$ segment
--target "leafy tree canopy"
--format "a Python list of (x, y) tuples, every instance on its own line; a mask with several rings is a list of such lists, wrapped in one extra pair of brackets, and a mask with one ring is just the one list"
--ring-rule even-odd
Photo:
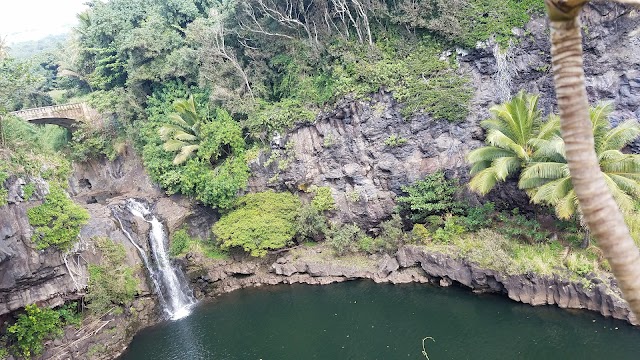
[(290, 244), (296, 234), (297, 225), (296, 218), (301, 206), (300, 200), (295, 195), (288, 193), (277, 193), (269, 191), (259, 193), (249, 194), (239, 198), (233, 211), (222, 217), (213, 227), (213, 231), (224, 250), (233, 247), (241, 247), (253, 256), (260, 257), (266, 255), (268, 251), (280, 249)]

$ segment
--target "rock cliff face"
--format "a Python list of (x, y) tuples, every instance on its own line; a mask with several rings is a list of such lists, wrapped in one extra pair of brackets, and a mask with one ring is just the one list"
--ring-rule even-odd
[(25, 179), (13, 177), (8, 180), (9, 196), (9, 204), (0, 209), (0, 316), (35, 302), (43, 302), (49, 305), (60, 305), (68, 297), (73, 297), (78, 290), (68, 275), (69, 270), (76, 272), (80, 276), (86, 276), (86, 272), (75, 266), (74, 262), (69, 259), (69, 267), (65, 266), (65, 262), (60, 253), (52, 250), (36, 251), (31, 241), (32, 229), (28, 222), (27, 213), (28, 209), (41, 203), (44, 195), (49, 192), (45, 182), (29, 179), (38, 185), (31, 201), (25, 201), (23, 187), (26, 183)]
[[(9, 204), (0, 208), (0, 324), (15, 311), (33, 303), (43, 306), (58, 306), (68, 301), (78, 299), (85, 295), (88, 278), (87, 264), (100, 263), (100, 252), (96, 248), (92, 239), (96, 237), (107, 237), (126, 248), (126, 264), (134, 268), (140, 284), (138, 299), (122, 314), (109, 314), (89, 324), (83, 324), (82, 330), (69, 328), (62, 339), (46, 342), (42, 359), (112, 359), (124, 349), (137, 330), (158, 320), (157, 302), (152, 288), (148, 283), (145, 268), (135, 247), (123, 232), (123, 227), (141, 247), (148, 251), (148, 236), (150, 228), (148, 223), (130, 215), (124, 208), (127, 198), (136, 198), (148, 203), (170, 233), (184, 223), (188, 223), (204, 236), (216, 218), (209, 212), (181, 197), (166, 197), (146, 176), (139, 158), (130, 152), (112, 162), (96, 160), (74, 165), (73, 174), (69, 180), (71, 197), (89, 211), (90, 221), (81, 229), (80, 238), (75, 248), (66, 255), (52, 248), (41, 251), (36, 250), (31, 240), (32, 230), (26, 214), (27, 209), (41, 204), (48, 192), (47, 183), (42, 180), (13, 177), (7, 181), (9, 192)], [(25, 200), (24, 187), (27, 183), (36, 183), (36, 191), (30, 200)]]
[[(422, 114), (408, 122), (399, 113), (399, 106), (388, 93), (374, 94), (371, 101), (343, 101), (334, 111), (324, 114), (313, 124), (299, 126), (285, 136), (274, 140), (271, 151), (263, 154), (251, 164), (250, 190), (259, 191), (267, 188), (286, 189), (295, 191), (308, 189), (311, 185), (330, 186), (339, 211), (338, 216), (342, 222), (355, 222), (367, 229), (387, 218), (391, 213), (395, 205), (394, 199), (402, 187), (440, 169), (446, 169), (449, 175), (464, 179), (468, 175), (464, 157), (469, 150), (480, 145), (481, 129), (472, 122), (453, 124), (441, 121), (435, 121)], [(402, 144), (393, 145), (387, 140), (393, 136), (402, 139)]]
[[(513, 29), (518, 38), (510, 48), (496, 53), (493, 46), (488, 44), (459, 57), (460, 71), (470, 76), (475, 93), (467, 120), (457, 124), (434, 120), (423, 114), (405, 120), (399, 113), (400, 107), (387, 92), (376, 94), (368, 101), (343, 101), (333, 110), (325, 113), (313, 124), (300, 125), (289, 133), (274, 136), (271, 150), (258, 157), (251, 165), (250, 191), (259, 191), (268, 188), (295, 190), (307, 189), (310, 185), (329, 186), (339, 209), (335, 216), (344, 222), (356, 222), (367, 230), (390, 216), (396, 196), (401, 193), (401, 187), (440, 169), (464, 182), (469, 176), (464, 157), (468, 151), (481, 145), (484, 135), (478, 123), (489, 116), (489, 108), (521, 90), (540, 94), (540, 106), (546, 114), (554, 111), (555, 100), (550, 63), (548, 27), (544, 18), (533, 19), (524, 29)], [(615, 5), (598, 4), (587, 6), (583, 16), (586, 58), (585, 62), (589, 95), (592, 102), (600, 100), (613, 101), (616, 107), (613, 117), (614, 123), (633, 117), (640, 118), (640, 39), (639, 12)], [(492, 192), (489, 197), (496, 203), (524, 208), (528, 207), (528, 198), (511, 185), (505, 185)], [(403, 138), (403, 144), (390, 145), (384, 142), (392, 136)], [(466, 199), (473, 202), (477, 199), (468, 193)], [(634, 148), (640, 150), (640, 142)]]
[(416, 282), (444, 286), (456, 284), (469, 288), (475, 292), (504, 294), (512, 300), (535, 306), (542, 305), (556, 305), (561, 308), (584, 309), (598, 312), (602, 315), (624, 320), (636, 325), (640, 323), (621, 298), (614, 279), (593, 279), (585, 283), (572, 281), (557, 276), (549, 277), (533, 274), (509, 275), (482, 268), (473, 263), (438, 253), (431, 252), (420, 246), (404, 246), (393, 256), (364, 257), (356, 256), (349, 258), (334, 259), (330, 249), (321, 246), (308, 249), (302, 248), (296, 249), (285, 255), (275, 256), (263, 260), (204, 262), (198, 259), (186, 259), (187, 274), (195, 286), (197, 296), (213, 296), (242, 288), (268, 285), (300, 283), (320, 285), (359, 279), (369, 279), (379, 283), (403, 283)]
[[(585, 8), (581, 17), (584, 37), (585, 67), (587, 89), (591, 103), (599, 101), (612, 101), (616, 109), (612, 117), (614, 123), (631, 118), (640, 118), (640, 38), (639, 11), (611, 3), (589, 3)], [(527, 24), (524, 29), (513, 29), (518, 38), (502, 57), (494, 54), (492, 47), (474, 50), (460, 60), (463, 68), (472, 74), (476, 91), (471, 118), (476, 120), (486, 118), (489, 107), (502, 99), (505, 94), (514, 94), (521, 90), (540, 94), (540, 106), (546, 114), (555, 111), (555, 94), (552, 75), (548, 24), (545, 18), (535, 18)]]

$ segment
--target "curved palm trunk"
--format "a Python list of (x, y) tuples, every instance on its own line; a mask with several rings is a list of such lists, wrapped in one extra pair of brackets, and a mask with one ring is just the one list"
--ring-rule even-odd
[(574, 188), (585, 219), (591, 232), (608, 260), (625, 298), (634, 314), (640, 317), (640, 253), (629, 233), (622, 214), (610, 193), (601, 173), (594, 148), (594, 140), (590, 122), (582, 56), (582, 39), (578, 15), (586, 0), (545, 0), (551, 21), (552, 56), (555, 87), (561, 119), (562, 136), (566, 145), (566, 156)]

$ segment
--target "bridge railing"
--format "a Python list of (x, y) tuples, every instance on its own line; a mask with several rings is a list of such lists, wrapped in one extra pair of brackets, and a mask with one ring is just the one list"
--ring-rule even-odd
[(27, 109), (10, 112), (11, 115), (18, 116), (37, 116), (38, 114), (51, 112), (54, 111), (81, 110), (83, 109), (84, 105), (83, 103), (75, 103), (71, 104), (56, 105), (36, 108)]

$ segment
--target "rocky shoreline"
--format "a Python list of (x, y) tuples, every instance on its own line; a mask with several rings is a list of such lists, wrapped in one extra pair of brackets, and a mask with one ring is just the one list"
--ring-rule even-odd
[(206, 260), (190, 255), (186, 257), (184, 265), (188, 279), (192, 282), (195, 294), (198, 298), (212, 297), (243, 288), (295, 283), (322, 285), (360, 279), (368, 279), (378, 283), (426, 283), (438, 286), (460, 285), (478, 293), (495, 293), (505, 295), (513, 300), (534, 306), (553, 305), (568, 309), (583, 309), (597, 312), (604, 316), (623, 320), (633, 325), (640, 325), (640, 321), (632, 314), (621, 296), (613, 278), (603, 280), (595, 277), (586, 282), (568, 280), (556, 275), (551, 277), (534, 274), (508, 275), (480, 267), (463, 259), (456, 259), (447, 255), (429, 251), (421, 246), (404, 246), (393, 256), (351, 256), (334, 259), (330, 249), (320, 246), (307, 248), (301, 247), (288, 252), (270, 256), (261, 260), (252, 259), (241, 261), (237, 259), (217, 261)]

